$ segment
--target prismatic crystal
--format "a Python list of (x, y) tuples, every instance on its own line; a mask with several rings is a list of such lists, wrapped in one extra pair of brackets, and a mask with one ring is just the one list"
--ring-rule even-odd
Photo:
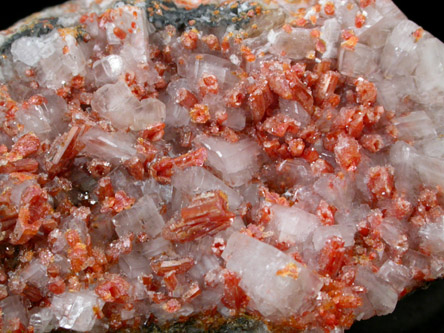
[(108, 0), (104, 1), (74, 0), (37, 14), (0, 33), (0, 331), (5, 332), (46, 332), (61, 328), (80, 332), (161, 327), (187, 321), (202, 331), (221, 327), (240, 317), (255, 331), (344, 331), (356, 321), (392, 312), (399, 299), (424, 282), (444, 276), (444, 44), (407, 18), (390, 0), (272, 1)]

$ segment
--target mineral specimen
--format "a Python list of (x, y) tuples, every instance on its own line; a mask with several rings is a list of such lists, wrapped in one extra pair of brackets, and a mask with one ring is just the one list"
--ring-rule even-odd
[(344, 331), (356, 321), (393, 312), (398, 300), (424, 282), (444, 276), (444, 126), (444, 44), (405, 17), (390, 0), (225, 1), (73, 0), (23, 20), (0, 34), (0, 330), (4, 332), (47, 332), (60, 328), (82, 332), (100, 332), (193, 322), (201, 329), (227, 330), (226, 323), (263, 331)]

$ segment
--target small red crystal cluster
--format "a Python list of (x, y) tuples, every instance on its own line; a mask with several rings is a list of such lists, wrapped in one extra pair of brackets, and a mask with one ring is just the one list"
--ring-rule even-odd
[[(376, 85), (364, 77), (350, 77), (339, 72), (336, 59), (323, 59), (326, 45), (315, 28), (307, 36), (316, 49), (301, 61), (254, 48), (247, 34), (227, 32), (218, 27), (200, 31), (193, 27), (180, 34), (172, 25), (157, 32), (151, 29), (141, 8), (125, 5), (98, 13), (85, 13), (79, 20), (85, 33), (75, 41), (69, 28), (55, 30), (46, 36), (16, 39), (3, 65), (15, 68), (0, 88), (0, 326), (4, 331), (21, 332), (47, 331), (58, 327), (83, 331), (139, 327), (149, 321), (164, 323), (199, 315), (204, 318), (250, 314), (268, 323), (271, 329), (284, 325), (297, 329), (320, 328), (326, 331), (349, 328), (355, 320), (390, 313), (400, 297), (425, 280), (434, 279), (442, 273), (443, 212), (441, 188), (417, 181), (418, 176), (399, 165), (395, 153), (411, 146), (400, 141), (395, 112), (378, 104)], [(343, 30), (343, 48), (352, 53), (358, 39), (354, 34)], [(313, 7), (316, 15), (333, 16), (336, 6), (331, 2)], [(301, 18), (277, 28), (278, 33), (290, 35), (302, 25)], [(29, 56), (29, 44), (36, 48), (53, 47), (45, 53)], [(257, 10), (250, 15), (258, 20), (274, 15)], [(366, 15), (357, 16), (356, 28), (364, 26)], [(361, 8), (374, 6), (373, 1), (361, 1)], [(415, 177), (409, 188), (404, 185), (411, 175)]]

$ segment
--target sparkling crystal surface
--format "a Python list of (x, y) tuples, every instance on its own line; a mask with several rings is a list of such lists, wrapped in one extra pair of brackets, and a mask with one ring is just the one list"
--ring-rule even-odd
[(59, 328), (82, 332), (98, 332), (140, 327), (154, 323), (163, 327), (193, 318), (206, 330), (241, 316), (261, 322), (259, 331), (346, 331), (355, 321), (392, 313), (399, 299), (425, 282), (444, 276), (444, 125), (444, 44), (406, 17), (390, 0), (330, 1), (136, 1), (103, 1), (73, 0), (22, 21), (0, 34), (0, 332), (47, 332)]

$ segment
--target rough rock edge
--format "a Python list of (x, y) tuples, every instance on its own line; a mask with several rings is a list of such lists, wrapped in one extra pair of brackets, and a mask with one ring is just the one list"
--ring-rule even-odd
[[(255, 10), (261, 6), (258, 4), (251, 7), (249, 2), (243, 4), (242, 0), (228, 5), (227, 4), (219, 6), (212, 4), (201, 5), (194, 9), (178, 8), (172, 1), (152, 0), (146, 0), (144, 4), (147, 13), (148, 21), (158, 30), (168, 25), (173, 25), (178, 31), (182, 31), (191, 26), (198, 28), (205, 25), (212, 27), (233, 25), (238, 29), (244, 26), (250, 22), (250, 17), (246, 14), (250, 10)], [(37, 37), (50, 33), (53, 29), (64, 28), (58, 22), (56, 9), (58, 6), (46, 9), (21, 20), (5, 31), (0, 31), (0, 54), (7, 54), (13, 42), (22, 37)], [(70, 27), (73, 31), (76, 38), (82, 38), (84, 35), (81, 25)], [(140, 4), (141, 0), (125, 0), (123, 1), (115, 1), (112, 7), (119, 3), (134, 5)], [(161, 16), (155, 10), (161, 2), (163, 10)], [(71, 1), (59, 5), (68, 7)], [(218, 14), (214, 14), (217, 9)]]
[[(237, 317), (225, 318), (218, 314), (216, 318), (196, 316), (189, 318), (185, 321), (167, 324), (162, 326), (152, 323), (146, 324), (141, 327), (136, 329), (127, 328), (114, 331), (118, 333), (185, 333), (183, 332), (192, 333), (220, 333), (263, 332), (268, 331), (268, 327), (260, 320), (248, 315), (241, 315)], [(74, 333), (74, 331), (62, 329), (57, 329), (52, 331), (53, 333), (72, 332)], [(283, 332), (283, 330), (278, 331)]]

